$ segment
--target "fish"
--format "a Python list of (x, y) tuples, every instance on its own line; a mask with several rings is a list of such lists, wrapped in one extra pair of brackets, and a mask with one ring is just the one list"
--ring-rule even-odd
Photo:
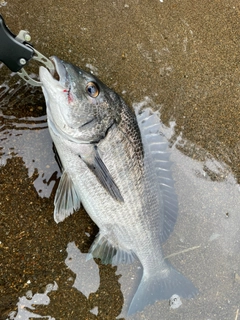
[(61, 161), (63, 169), (62, 174), (54, 200), (54, 218), (57, 223), (61, 222), (80, 208), (81, 204), (98, 227), (99, 231), (89, 250), (88, 258), (99, 258), (103, 264), (110, 264), (115, 265), (132, 263), (135, 259), (140, 261), (143, 269), (142, 278), (129, 306), (128, 315), (141, 311), (148, 305), (158, 300), (168, 299), (174, 294), (187, 298), (193, 297), (198, 291), (191, 281), (175, 269), (164, 257), (162, 246), (172, 232), (177, 219), (178, 211), (178, 202), (171, 171), (170, 153), (167, 139), (161, 132), (161, 124), (159, 115), (150, 108), (136, 108), (132, 110), (119, 95), (109, 88), (95, 76), (72, 64), (64, 61), (55, 56), (51, 58), (55, 66), (57, 77), (52, 75), (43, 65), (38, 71), (47, 108), (47, 118), (49, 131)]

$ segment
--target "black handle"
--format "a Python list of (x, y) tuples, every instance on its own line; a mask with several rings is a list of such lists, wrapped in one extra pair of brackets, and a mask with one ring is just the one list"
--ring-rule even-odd
[(8, 29), (1, 15), (0, 16), (0, 61), (2, 61), (11, 71), (16, 72), (23, 68), (26, 63), (33, 57), (34, 53), (34, 51), (31, 47), (26, 45), (26, 42), (22, 41), (18, 39), (16, 41), (16, 36)]

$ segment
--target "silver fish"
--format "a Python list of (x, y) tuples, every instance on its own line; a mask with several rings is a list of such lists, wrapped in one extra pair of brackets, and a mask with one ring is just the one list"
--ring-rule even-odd
[(61, 160), (63, 168), (63, 173), (56, 194), (54, 204), (54, 218), (57, 223), (62, 221), (80, 207), (81, 202), (92, 219), (99, 226), (99, 233), (91, 247), (89, 253), (90, 257), (100, 258), (103, 264), (109, 263), (116, 265), (123, 263), (130, 263), (135, 259), (139, 259), (143, 268), (143, 276), (129, 307), (128, 314), (132, 314), (143, 309), (146, 305), (151, 304), (160, 299), (169, 299), (174, 293), (184, 297), (192, 297), (197, 291), (193, 284), (179, 272), (175, 270), (163, 256), (161, 245), (168, 237), (172, 230), (176, 221), (178, 208), (177, 200), (170, 168), (168, 145), (164, 136), (159, 133), (160, 127), (159, 116), (150, 109), (141, 110), (136, 109), (134, 114), (121, 97), (102, 83), (99, 79), (77, 67), (60, 59), (52, 57), (59, 79), (55, 79), (46, 68), (40, 66), (40, 79), (43, 85), (42, 89), (46, 100), (48, 123), (50, 133)]

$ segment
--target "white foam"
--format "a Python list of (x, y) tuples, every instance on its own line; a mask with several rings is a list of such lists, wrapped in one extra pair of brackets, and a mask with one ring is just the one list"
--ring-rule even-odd
[(3, 7), (7, 5), (7, 2), (3, 0), (1, 1), (0, 2), (0, 7)]
[(27, 309), (33, 310), (37, 309), (32, 305), (48, 305), (50, 302), (50, 297), (49, 299), (48, 295), (51, 291), (55, 291), (58, 289), (58, 285), (55, 281), (54, 284), (48, 284), (44, 293), (37, 293), (33, 295), (31, 290), (27, 291), (25, 296), (19, 298), (19, 302), (17, 304), (17, 312), (13, 311), (9, 313), (8, 318), (5, 320), (17, 320), (21, 319), (28, 320), (31, 318), (37, 319), (36, 318), (42, 319), (55, 320), (55, 318), (50, 316), (45, 316), (47, 315), (42, 316), (33, 312), (32, 312)]
[(80, 251), (77, 247), (74, 242), (68, 244), (66, 251), (67, 251), (68, 255), (64, 263), (76, 274), (76, 278), (73, 286), (82, 293), (88, 298), (90, 294), (95, 292), (98, 290), (100, 282), (99, 270), (98, 266), (93, 259), (86, 261), (87, 254)]

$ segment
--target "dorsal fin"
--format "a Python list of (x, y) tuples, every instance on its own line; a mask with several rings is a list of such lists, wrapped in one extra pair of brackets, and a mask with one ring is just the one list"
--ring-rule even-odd
[(144, 152), (149, 152), (152, 158), (155, 168), (157, 177), (157, 181), (161, 194), (163, 201), (163, 210), (164, 214), (163, 225), (160, 236), (160, 239), (163, 243), (168, 238), (173, 229), (177, 219), (178, 209), (178, 205), (177, 196), (174, 189), (174, 181), (172, 177), (171, 170), (171, 162), (169, 159), (170, 154), (168, 148), (168, 142), (165, 136), (161, 133), (161, 129), (162, 125), (160, 121), (159, 117), (157, 113), (152, 111), (152, 109), (148, 108), (140, 110), (136, 108), (135, 111), (143, 142), (144, 148)]

